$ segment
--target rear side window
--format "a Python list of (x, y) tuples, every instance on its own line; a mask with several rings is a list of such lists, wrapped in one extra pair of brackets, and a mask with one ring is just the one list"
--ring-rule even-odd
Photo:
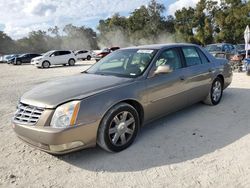
[(204, 53), (199, 49), (197, 49), (198, 52), (200, 56), (200, 58), (202, 62), (202, 64), (206, 64), (210, 62)]
[(194, 48), (196, 47), (183, 47), (182, 49), (186, 62), (186, 64), (189, 68), (189, 66), (193, 66), (202, 64), (200, 57), (196, 49)]
[(60, 55), (67, 55), (72, 53), (69, 51), (60, 51)]
[(80, 51), (76, 53), (76, 55), (84, 53), (82, 52), (84, 51)]

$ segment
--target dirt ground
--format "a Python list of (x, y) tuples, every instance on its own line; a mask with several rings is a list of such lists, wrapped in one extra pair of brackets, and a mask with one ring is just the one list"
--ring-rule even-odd
[(223, 99), (218, 106), (212, 107), (201, 104), (197, 104), (159, 120), (145, 127), (141, 132), (132, 146), (123, 152), (114, 154), (108, 153), (98, 148), (88, 149), (62, 156), (56, 157), (28, 146), (17, 138), (11, 127), (11, 117), (15, 111), (15, 107), (20, 96), (37, 84), (63, 76), (78, 74), (89, 66), (90, 62), (83, 62), (74, 67), (58, 67), (47, 69), (38, 69), (30, 65), (14, 66), (0, 63), (0, 187), (96, 187), (228, 187), (250, 187), (250, 77), (242, 73), (235, 73), (232, 84), (224, 93)]

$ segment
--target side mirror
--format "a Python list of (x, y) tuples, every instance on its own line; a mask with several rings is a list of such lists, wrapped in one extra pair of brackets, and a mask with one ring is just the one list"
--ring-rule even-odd
[(161, 65), (159, 66), (158, 66), (154, 73), (154, 75), (163, 74), (171, 73), (173, 71), (171, 67), (168, 65)]

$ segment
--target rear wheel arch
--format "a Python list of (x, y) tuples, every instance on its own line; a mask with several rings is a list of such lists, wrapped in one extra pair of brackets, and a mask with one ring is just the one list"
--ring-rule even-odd
[(218, 77), (216, 78), (220, 78), (222, 82), (223, 85), (222, 85), (224, 89), (224, 81), (225, 83), (224, 76), (221, 74), (220, 74), (216, 76)]

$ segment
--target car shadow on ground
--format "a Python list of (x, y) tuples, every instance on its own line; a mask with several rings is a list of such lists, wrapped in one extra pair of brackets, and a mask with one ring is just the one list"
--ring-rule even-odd
[(106, 171), (115, 172), (138, 171), (151, 168), (183, 162), (194, 159), (221, 149), (233, 143), (246, 135), (250, 133), (249, 119), (249, 113), (243, 113), (248, 111), (248, 103), (243, 103), (250, 100), (250, 90), (234, 88), (230, 88), (225, 91), (223, 99), (219, 105), (211, 107), (200, 103), (195, 105), (156, 121), (144, 127), (141, 131), (133, 145), (129, 148), (119, 153), (109, 153), (97, 148), (89, 149), (57, 157), (61, 160), (83, 169), (93, 171)]

